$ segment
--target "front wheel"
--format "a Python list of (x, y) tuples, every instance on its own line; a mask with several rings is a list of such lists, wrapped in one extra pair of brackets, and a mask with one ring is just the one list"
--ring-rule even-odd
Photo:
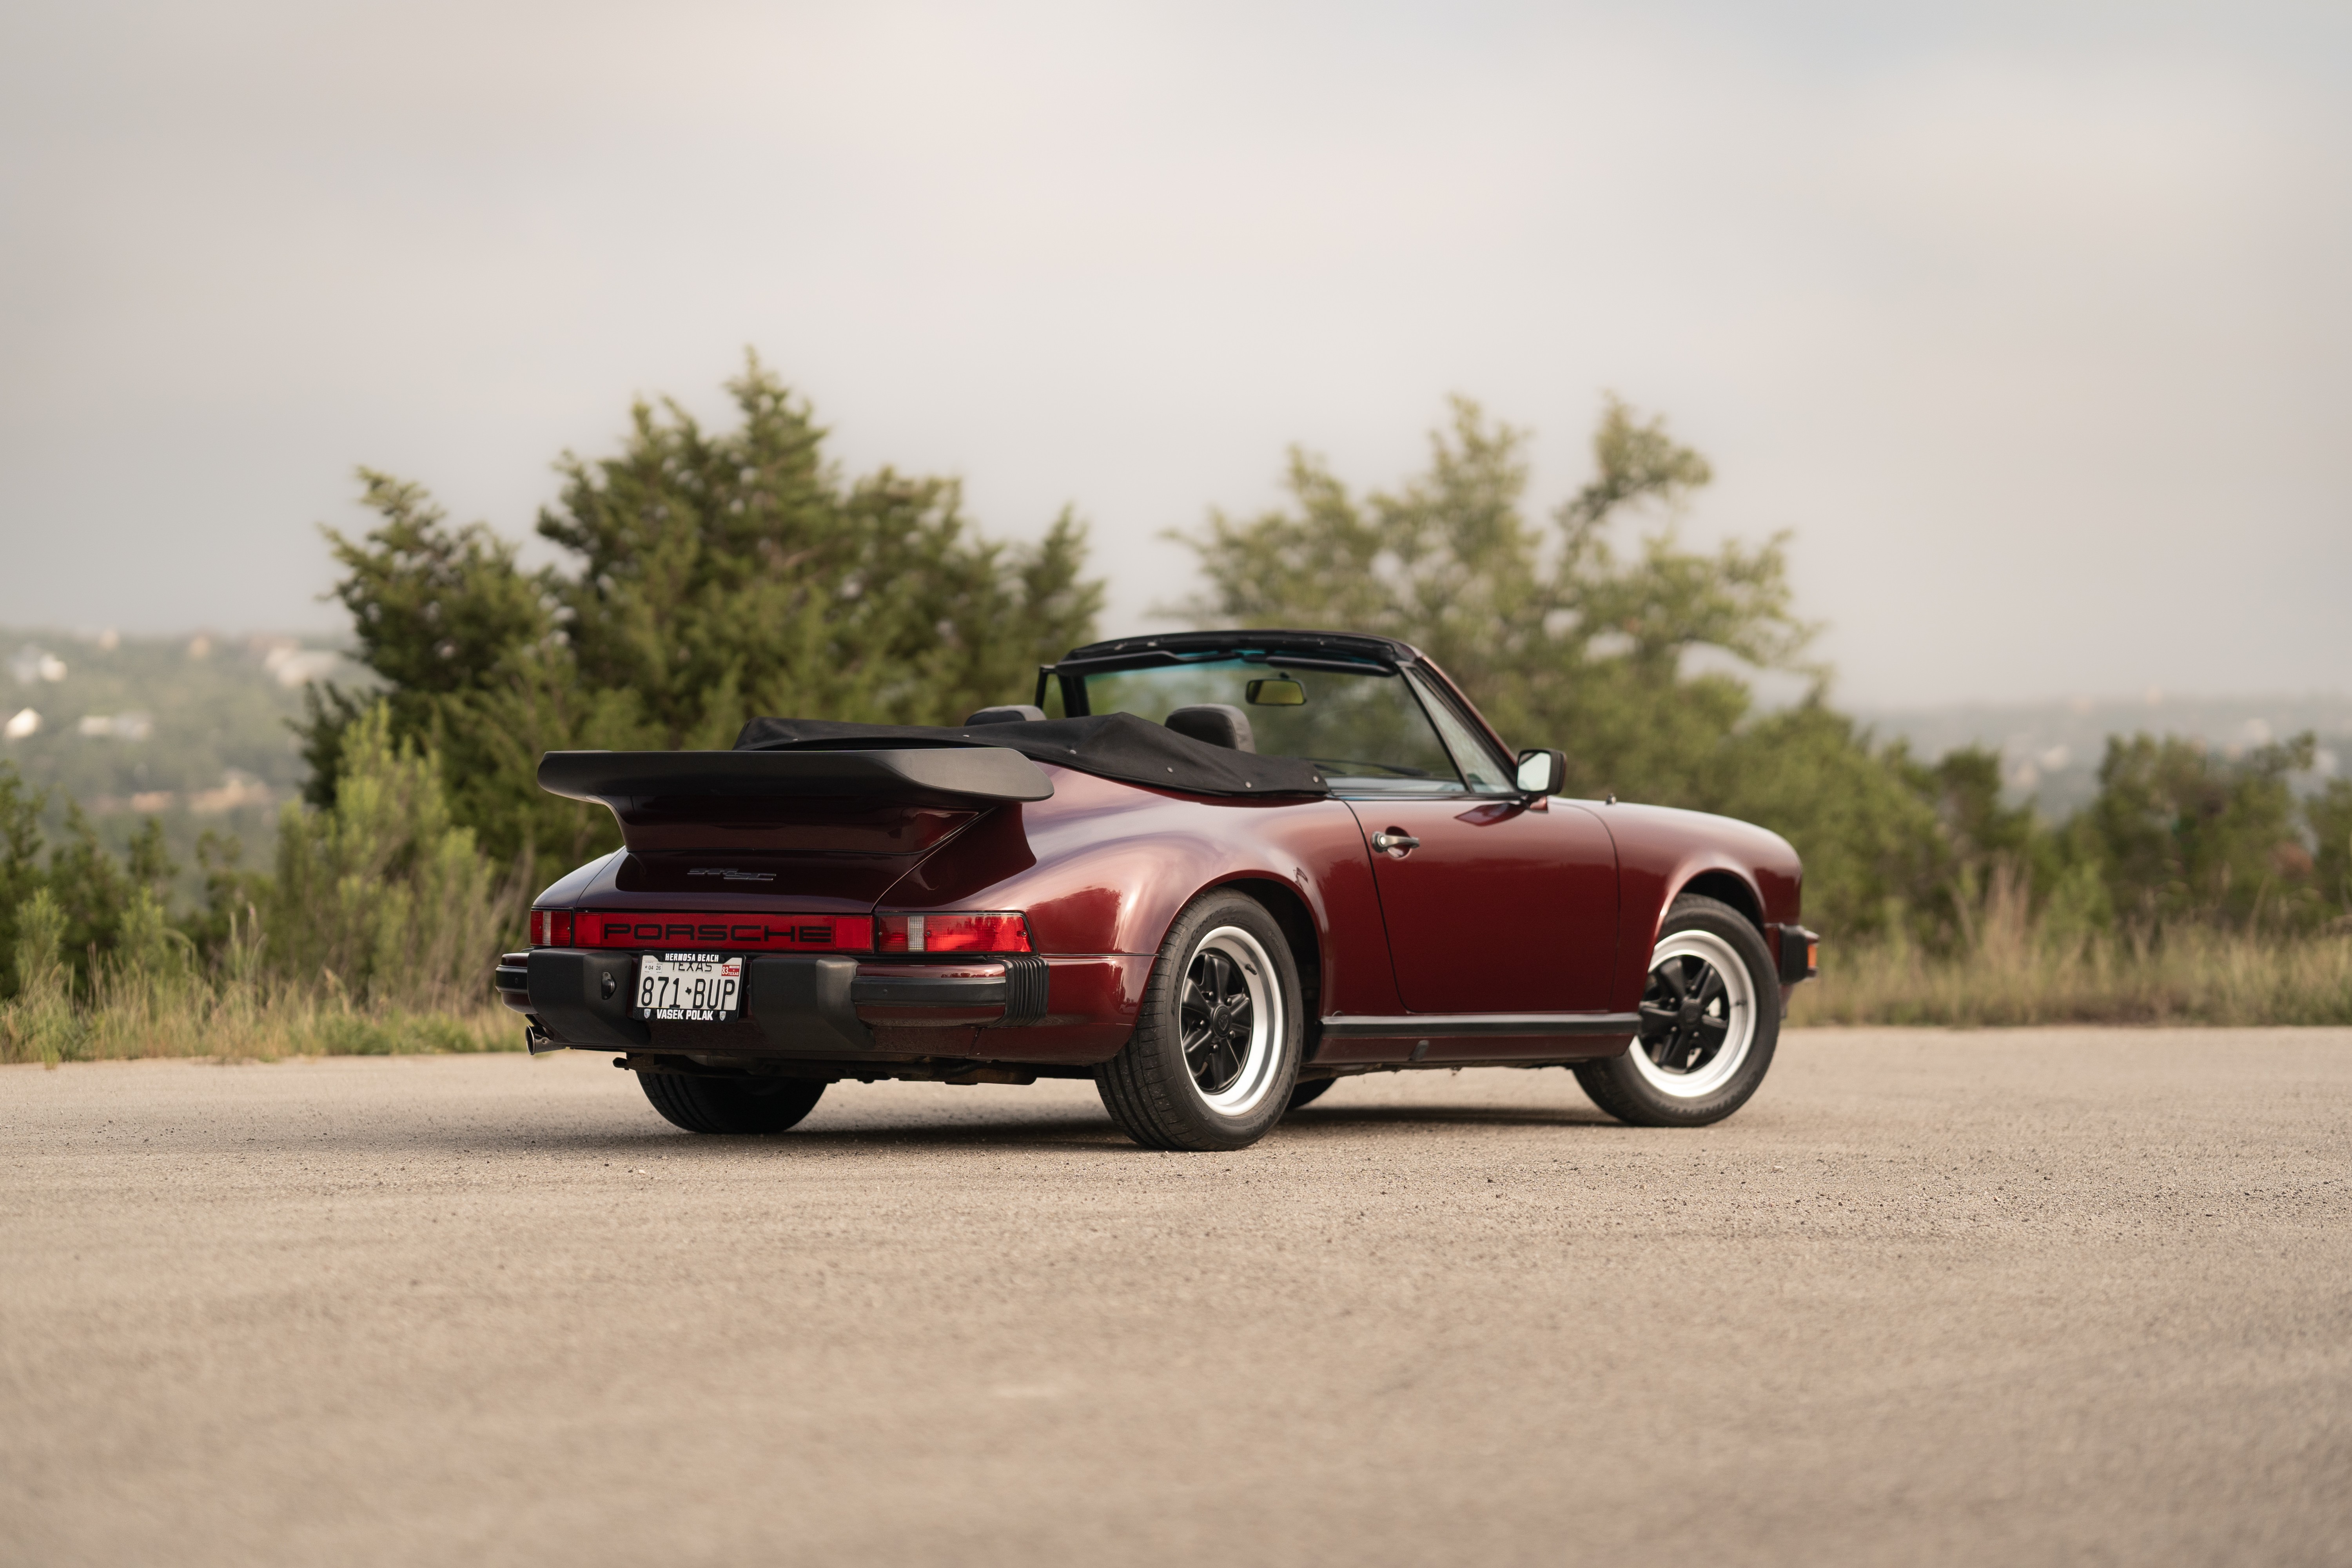
[(1780, 1021), (1778, 972), (1757, 928), (1729, 905), (1703, 896), (1686, 893), (1675, 900), (1661, 927), (1640, 1009), (1640, 1033), (1624, 1055), (1580, 1064), (1574, 1069), (1580, 1084), (1599, 1108), (1630, 1125), (1660, 1127), (1707, 1125), (1731, 1115), (1753, 1095), (1769, 1068)]
[(1295, 963), (1279, 926), (1261, 904), (1242, 894), (1212, 892), (1187, 907), (1170, 927), (1147, 984), (1135, 1033), (1118, 1054), (1096, 1070), (1098, 1092), (1112, 1119), (1138, 1142), (1152, 1148), (1200, 1152), (1239, 1149), (1258, 1141), (1291, 1104), (1304, 1030), (1303, 1004)]

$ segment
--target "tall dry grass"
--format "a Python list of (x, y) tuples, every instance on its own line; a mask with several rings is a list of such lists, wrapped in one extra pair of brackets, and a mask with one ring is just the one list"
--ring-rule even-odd
[(1982, 1026), (2048, 1024), (2352, 1025), (2352, 932), (2296, 933), (2180, 923), (2158, 932), (2089, 929), (2035, 912), (2021, 879), (1997, 869), (1955, 941), (1934, 949), (1896, 935), (1849, 947), (1828, 943), (1820, 978), (1797, 988), (1789, 1017), (1791, 1024)]
[(351, 1006), (291, 990), (266, 990), (258, 994), (195, 994), (170, 1010), (105, 1005), (39, 1011), (17, 1003), (0, 1008), (0, 1063), (45, 1063), (158, 1058), (267, 1061), (294, 1057), (504, 1051), (522, 1049), (522, 1024), (502, 1006), (461, 1013), (420, 1013)]
[(30, 902), (16, 956), (25, 983), (16, 999), (0, 1007), (0, 1063), (58, 1062), (172, 1057), (236, 1060), (267, 1060), (299, 1056), (470, 1052), (520, 1049), (521, 1026), (512, 1013), (495, 1004), (417, 1009), (358, 1001), (332, 984), (299, 984), (269, 972), (261, 962), (263, 943), (252, 921), (242, 922), (212, 972), (201, 972), (186, 944), (155, 915), (138, 921), (120, 952), (96, 973), (88, 998), (73, 998), (56, 943), (64, 920), (46, 890)]

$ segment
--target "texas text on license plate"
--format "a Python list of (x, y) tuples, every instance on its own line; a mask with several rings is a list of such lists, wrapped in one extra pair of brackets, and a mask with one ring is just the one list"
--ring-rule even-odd
[(638, 1018), (670, 1021), (722, 1022), (735, 1018), (740, 1005), (742, 958), (715, 953), (675, 952), (640, 954), (634, 1013)]

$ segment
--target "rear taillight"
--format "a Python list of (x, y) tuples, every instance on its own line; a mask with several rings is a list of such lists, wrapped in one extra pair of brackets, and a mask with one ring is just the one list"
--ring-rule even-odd
[(1020, 911), (955, 912), (878, 916), (877, 921), (877, 951), (884, 952), (1026, 952), (1033, 950), (1024, 917)]
[(533, 909), (530, 917), (530, 940), (532, 946), (572, 946), (574, 939), (574, 914), (572, 910)]

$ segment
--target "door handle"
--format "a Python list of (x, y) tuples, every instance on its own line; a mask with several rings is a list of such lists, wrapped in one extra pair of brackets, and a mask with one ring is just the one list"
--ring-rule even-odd
[(1401, 855), (1419, 847), (1421, 840), (1396, 829), (1373, 834), (1370, 841), (1372, 848), (1379, 852), (1395, 852)]

